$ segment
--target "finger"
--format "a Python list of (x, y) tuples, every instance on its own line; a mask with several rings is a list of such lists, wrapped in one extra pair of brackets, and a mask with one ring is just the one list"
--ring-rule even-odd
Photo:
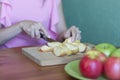
[(81, 32), (77, 27), (77, 35), (76, 39), (79, 40), (81, 40)]
[(38, 23), (39, 26), (41, 31), (47, 36), (48, 36), (48, 33), (45, 28), (42, 24)]
[(70, 29), (68, 29), (65, 34), (64, 37), (66, 39), (70, 37), (71, 37), (71, 33)]
[(76, 39), (79, 40), (81, 39), (81, 36), (78, 32), (77, 35)]
[(29, 28), (25, 30), (24, 31), (29, 35), (30, 35), (31, 29)]
[(34, 33), (36, 38), (39, 39), (40, 37), (40, 33), (39, 28), (35, 26), (35, 28)]
[(74, 28), (76, 31), (75, 30), (76, 34), (75, 32), (76, 36), (75, 40), (80, 40), (81, 38), (81, 32), (78, 27), (74, 26), (71, 27)]
[(71, 29), (72, 33), (72, 37), (71, 35), (72, 38), (72, 41), (75, 41), (77, 37), (77, 31), (75, 27), (72, 27)]
[(34, 38), (35, 37), (34, 32), (35, 32), (34, 27), (34, 25), (32, 25), (30, 29), (31, 29), (30, 32), (31, 37)]

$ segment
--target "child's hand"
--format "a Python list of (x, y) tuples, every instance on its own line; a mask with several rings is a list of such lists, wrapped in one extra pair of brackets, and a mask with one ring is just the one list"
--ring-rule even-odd
[(72, 41), (79, 40), (81, 39), (81, 31), (75, 26), (70, 27), (66, 32), (65, 32), (63, 37), (66, 39), (67, 38), (71, 37), (72, 39)]
[(24, 21), (20, 22), (20, 25), (19, 25), (21, 29), (33, 38), (41, 38), (40, 31), (41, 31), (47, 36), (48, 36), (47, 32), (43, 25), (41, 23), (33, 21)]

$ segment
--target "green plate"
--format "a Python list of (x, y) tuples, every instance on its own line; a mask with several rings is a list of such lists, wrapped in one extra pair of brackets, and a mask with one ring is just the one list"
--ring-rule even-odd
[[(79, 70), (79, 61), (81, 60), (76, 60), (74, 61), (73, 61), (69, 63), (66, 65), (65, 64), (65, 69), (66, 73), (73, 77), (77, 79), (84, 80), (91, 80), (82, 76)], [(106, 80), (104, 77), (100, 76), (97, 80)]]

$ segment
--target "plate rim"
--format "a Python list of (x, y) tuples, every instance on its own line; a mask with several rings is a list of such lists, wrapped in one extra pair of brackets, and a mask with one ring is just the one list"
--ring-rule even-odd
[(73, 75), (71, 75), (75, 72), (71, 72), (68, 70), (68, 66), (72, 63), (76, 62), (76, 63), (80, 61), (81, 60), (75, 60), (73, 61), (72, 61), (67, 64), (66, 63), (64, 70), (65, 68), (66, 73), (73, 77), (77, 79), (88, 80), (88, 78), (85, 79), (85, 77), (80, 76), (82, 77), (78, 76), (80, 77)]

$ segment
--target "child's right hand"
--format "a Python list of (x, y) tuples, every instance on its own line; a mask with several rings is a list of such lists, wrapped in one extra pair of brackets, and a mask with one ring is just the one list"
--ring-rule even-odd
[(29, 35), (33, 38), (39, 38), (37, 39), (41, 38), (40, 31), (41, 31), (47, 36), (48, 36), (47, 32), (43, 25), (41, 23), (33, 21), (27, 20), (28, 21), (23, 21), (19, 23), (20, 28)]

